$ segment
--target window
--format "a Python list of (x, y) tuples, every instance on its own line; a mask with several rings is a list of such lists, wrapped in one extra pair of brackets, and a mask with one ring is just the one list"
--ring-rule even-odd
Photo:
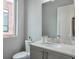
[(5, 10), (3, 12), (3, 19), (4, 17), (3, 22), (4, 20), (3, 25), (3, 32), (8, 32), (8, 12), (9, 11)]
[(3, 0), (3, 33), (6, 37), (8, 35), (12, 36), (10, 35), (15, 35), (15, 23), (16, 25), (15, 20), (16, 22), (15, 17), (15, 1), (17, 0)]

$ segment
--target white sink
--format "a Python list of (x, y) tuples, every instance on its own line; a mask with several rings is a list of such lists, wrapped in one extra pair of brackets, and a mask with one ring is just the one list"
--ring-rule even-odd
[(50, 43), (48, 44), (46, 43), (43, 45), (48, 47), (55, 48), (62, 48), (63, 50), (67, 49), (65, 50), (69, 50), (69, 49), (74, 51), (75, 46), (74, 45), (70, 45), (61, 43)]
[(44, 44), (44, 46), (53, 47), (58, 47), (56, 48), (62, 47), (63, 44), (57, 43), (53, 43), (47, 44), (48, 43)]

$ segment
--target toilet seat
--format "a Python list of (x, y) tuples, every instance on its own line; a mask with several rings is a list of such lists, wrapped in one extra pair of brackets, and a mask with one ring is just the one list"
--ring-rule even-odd
[(29, 58), (30, 55), (31, 54), (25, 51), (21, 51), (23, 52), (16, 53), (13, 57), (13, 59), (22, 59), (20, 58), (24, 59), (22, 58), (26, 59), (24, 58)]

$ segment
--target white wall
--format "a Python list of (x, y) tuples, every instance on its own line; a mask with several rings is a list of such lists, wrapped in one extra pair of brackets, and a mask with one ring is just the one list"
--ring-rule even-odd
[(74, 5), (66, 5), (68, 6), (63, 6), (58, 8), (57, 11), (57, 25), (58, 29), (57, 27), (57, 32), (60, 36), (61, 34), (61, 37), (65, 39), (65, 43), (66, 41), (69, 42), (69, 40), (72, 35), (72, 17), (76, 16), (75, 15), (75, 10)]
[(19, 25), (18, 29), (19, 33), (18, 31), (18, 37), (16, 38), (4, 38), (3, 41), (3, 59), (12, 59), (12, 57), (16, 52), (21, 51), (24, 47), (24, 0), (18, 0), (18, 22), (19, 20), (18, 25)]
[(28, 36), (31, 36), (32, 40), (35, 41), (40, 39), (42, 34), (42, 13), (41, 15), (42, 11), (41, 8), (42, 10), (41, 4), (41, 0), (25, 0), (24, 4), (25, 3), (24, 5), (25, 9), (25, 15), (24, 13), (25, 21), (25, 38), (28, 39)]

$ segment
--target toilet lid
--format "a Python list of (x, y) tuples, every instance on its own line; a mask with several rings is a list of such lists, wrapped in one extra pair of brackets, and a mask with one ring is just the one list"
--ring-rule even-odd
[(25, 51), (21, 51), (23, 52), (16, 53), (13, 57), (14, 58), (21, 58), (29, 56), (27, 55), (29, 54)]

